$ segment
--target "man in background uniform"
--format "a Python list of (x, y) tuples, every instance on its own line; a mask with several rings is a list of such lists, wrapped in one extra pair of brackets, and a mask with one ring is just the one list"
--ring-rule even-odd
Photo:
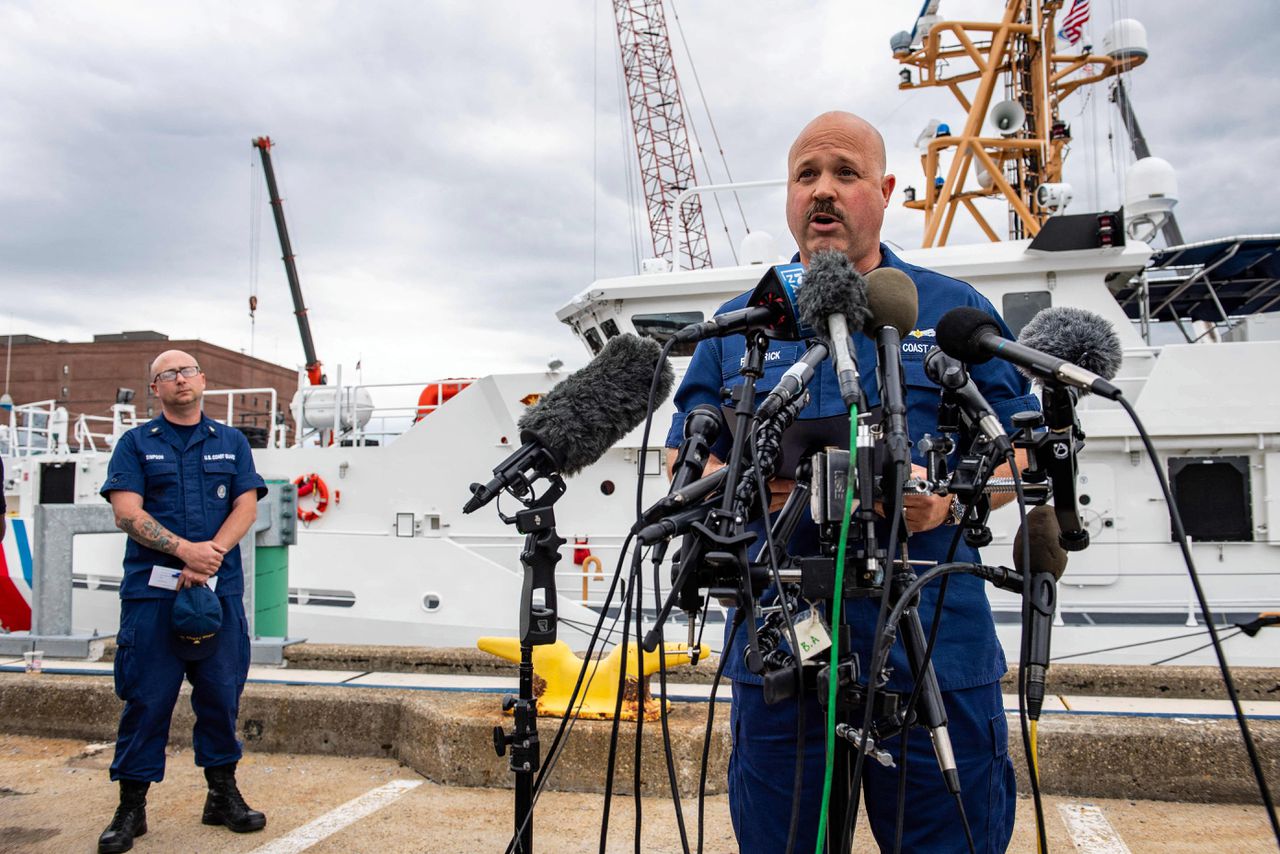
[(184, 675), (193, 685), (191, 701), (195, 716), (193, 743), (196, 765), (203, 767), (209, 790), (201, 821), (244, 833), (265, 827), (265, 815), (248, 807), (238, 790), (234, 773), (242, 748), (235, 735), (239, 700), (247, 675), (250, 653), (239, 542), (256, 519), (256, 501), (266, 494), (265, 482), (255, 471), (248, 442), (240, 431), (207, 418), (201, 410), (205, 378), (194, 357), (175, 349), (159, 355), (151, 366), (152, 390), (161, 403), (162, 415), (122, 435), (114, 451), (101, 494), (111, 502), (117, 526), (128, 535), (120, 593), (122, 605), (114, 668), (116, 693), (125, 703), (109, 778), (120, 783), (120, 806), (99, 840), (100, 854), (130, 851), (135, 837), (146, 833), (145, 801), (149, 784), (163, 780), (170, 721)]

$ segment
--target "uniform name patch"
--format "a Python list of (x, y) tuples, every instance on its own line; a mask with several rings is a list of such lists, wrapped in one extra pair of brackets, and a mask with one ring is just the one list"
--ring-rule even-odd
[[(779, 351), (775, 350), (766, 352), (764, 358), (765, 363), (777, 361), (781, 360), (783, 354)], [(746, 358), (745, 354), (739, 359), (740, 367), (745, 367)]]
[(204, 461), (214, 461), (227, 460), (236, 461), (236, 453), (217, 453), (215, 454), (206, 454), (202, 457)]
[(151, 461), (155, 460), (162, 461), (166, 459), (165, 454), (158, 454), (148, 453), (144, 455), (144, 461)]

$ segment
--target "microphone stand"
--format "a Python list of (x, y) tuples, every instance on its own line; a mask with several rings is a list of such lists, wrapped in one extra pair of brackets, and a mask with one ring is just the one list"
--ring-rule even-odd
[[(1019, 413), (1014, 416), (1014, 425), (1020, 431), (1014, 447), (1028, 448), (1030, 465), (1024, 476), (1028, 483), (1050, 483), (1055, 513), (1060, 527), (1059, 544), (1067, 551), (1081, 551), (1089, 546), (1090, 536), (1079, 515), (1076, 494), (1078, 468), (1077, 453), (1085, 437), (1075, 411), (1076, 393), (1073, 389), (1047, 380), (1042, 389), (1042, 415), (1038, 413)], [(1033, 432), (1040, 426), (1047, 426), (1048, 430), (1038, 433)]]
[(520, 635), (519, 694), (505, 696), (502, 705), (503, 711), (514, 710), (514, 726), (509, 734), (502, 725), (494, 726), (493, 739), (496, 754), (503, 757), (510, 748), (509, 769), (515, 773), (514, 828), (519, 840), (515, 851), (525, 854), (533, 853), (533, 798), (535, 777), (540, 765), (540, 745), (537, 730), (537, 708), (534, 690), (533, 646), (555, 643), (557, 628), (557, 599), (554, 568), (561, 557), (559, 550), (567, 541), (556, 533), (553, 505), (565, 493), (565, 483), (557, 472), (549, 475), (550, 484), (542, 494), (524, 500), (525, 508), (511, 517), (499, 512), (501, 520), (527, 536), (519, 559), (524, 570), (519, 619)]

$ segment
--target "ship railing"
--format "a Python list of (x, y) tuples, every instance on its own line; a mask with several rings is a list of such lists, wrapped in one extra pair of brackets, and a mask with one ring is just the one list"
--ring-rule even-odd
[[(111, 450), (123, 433), (140, 423), (137, 417), (135, 404), (112, 404), (110, 416), (99, 416), (84, 414), (78, 416), (74, 430), (73, 440), (81, 454)], [(94, 428), (103, 425), (110, 425), (104, 430), (95, 430)]]
[(67, 410), (54, 399), (13, 406), (9, 413), (9, 424), (0, 426), (0, 453), (16, 457), (69, 451), (67, 437)]
[[(312, 397), (322, 395), (325, 412), (324, 424), (305, 426), (305, 419), (301, 419), (294, 445), (301, 446), (312, 440), (321, 441), (321, 434), (333, 435), (331, 444), (341, 446), (361, 446), (386, 445), (412, 428), (416, 423), (448, 403), (426, 404), (420, 402), (377, 405), (372, 403), (374, 390), (378, 390), (380, 397), (418, 401), (425, 390), (435, 388), (437, 401), (444, 399), (446, 391), (474, 381), (466, 378), (458, 378), (420, 382), (378, 383), (343, 385), (339, 369), (334, 384), (322, 386), (305, 386), (300, 389), (300, 412), (305, 413)], [(367, 394), (369, 403), (362, 403), (362, 393)], [(328, 417), (328, 406), (333, 407), (332, 420)]]
[[(206, 404), (206, 414), (224, 424), (236, 427), (244, 431), (257, 429), (263, 433), (261, 437), (267, 447), (276, 448), (285, 448), (288, 443), (288, 426), (278, 406), (278, 391), (271, 387), (219, 389), (204, 391), (204, 399), (208, 402), (212, 399), (225, 398), (226, 406), (222, 418), (209, 411)], [(266, 395), (268, 399), (268, 406), (265, 412), (255, 406), (251, 407), (242, 405), (239, 413), (236, 407), (236, 400), (249, 395)], [(264, 427), (251, 423), (265, 418), (268, 424)], [(237, 415), (241, 423), (236, 423)]]

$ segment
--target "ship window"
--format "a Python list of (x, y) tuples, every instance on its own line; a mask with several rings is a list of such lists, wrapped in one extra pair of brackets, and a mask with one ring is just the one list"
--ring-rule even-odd
[(1168, 465), (1170, 485), (1188, 537), (1194, 541), (1226, 542), (1253, 541), (1253, 528), (1249, 462), (1247, 456), (1195, 457), (1169, 458)]
[[(651, 338), (664, 345), (675, 333), (685, 326), (703, 321), (704, 315), (699, 311), (633, 315), (631, 320), (638, 333), (642, 336)], [(672, 347), (671, 356), (687, 356), (692, 355), (697, 342), (682, 342)]]
[(1045, 289), (1040, 291), (1018, 292), (1007, 293), (1003, 296), (1001, 315), (1015, 337), (1019, 334), (1023, 327), (1040, 311), (1052, 305), (1051, 293)]
[(601, 328), (605, 335), (606, 339), (611, 339), (618, 336), (620, 332), (619, 328), (614, 320), (608, 319), (601, 324)]
[(583, 332), (583, 336), (588, 344), (593, 354), (598, 354), (603, 347), (603, 342), (599, 330), (593, 327), (588, 327)]

